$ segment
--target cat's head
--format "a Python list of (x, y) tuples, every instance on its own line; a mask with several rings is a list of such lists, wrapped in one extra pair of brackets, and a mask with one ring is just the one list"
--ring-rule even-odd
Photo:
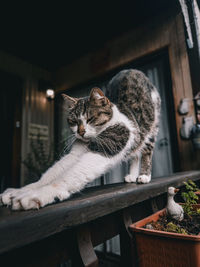
[(97, 136), (111, 119), (113, 114), (112, 108), (112, 104), (109, 100), (99, 88), (96, 87), (92, 89), (89, 97), (81, 98), (73, 98), (67, 95), (63, 94), (62, 95), (65, 101), (66, 106), (68, 111), (67, 118), (69, 125), (71, 129), (74, 133), (77, 138), (85, 141), (89, 139)]

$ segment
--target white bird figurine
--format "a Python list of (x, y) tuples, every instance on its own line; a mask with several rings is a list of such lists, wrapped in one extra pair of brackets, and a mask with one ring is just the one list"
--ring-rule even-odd
[(170, 214), (173, 219), (180, 221), (182, 221), (184, 217), (184, 212), (182, 206), (175, 202), (174, 199), (175, 194), (180, 190), (173, 187), (169, 187), (168, 190), (168, 198), (167, 205), (166, 209), (168, 214)]

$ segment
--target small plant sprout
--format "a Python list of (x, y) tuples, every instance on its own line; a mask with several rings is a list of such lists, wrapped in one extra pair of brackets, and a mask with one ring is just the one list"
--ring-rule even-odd
[(188, 234), (186, 230), (178, 225), (174, 224), (173, 222), (169, 222), (167, 225), (166, 230), (167, 232), (171, 232), (183, 234)]

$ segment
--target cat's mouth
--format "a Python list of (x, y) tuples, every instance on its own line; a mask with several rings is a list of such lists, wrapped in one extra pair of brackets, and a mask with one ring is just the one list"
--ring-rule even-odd
[(88, 142), (89, 142), (91, 138), (90, 137), (86, 137), (79, 135), (75, 136), (80, 140), (87, 143)]
[(82, 139), (81, 140), (86, 143), (88, 143), (89, 142), (91, 138), (82, 137)]

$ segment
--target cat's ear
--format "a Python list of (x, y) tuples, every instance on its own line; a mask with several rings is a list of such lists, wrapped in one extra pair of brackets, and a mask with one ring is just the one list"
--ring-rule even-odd
[(96, 103), (94, 104), (98, 104), (105, 105), (110, 103), (109, 99), (105, 96), (101, 89), (97, 87), (96, 87), (92, 88), (92, 89), (90, 93), (90, 101)]
[(66, 103), (69, 109), (74, 107), (76, 104), (78, 100), (79, 99), (75, 98), (69, 96), (65, 94), (62, 94), (62, 96)]

